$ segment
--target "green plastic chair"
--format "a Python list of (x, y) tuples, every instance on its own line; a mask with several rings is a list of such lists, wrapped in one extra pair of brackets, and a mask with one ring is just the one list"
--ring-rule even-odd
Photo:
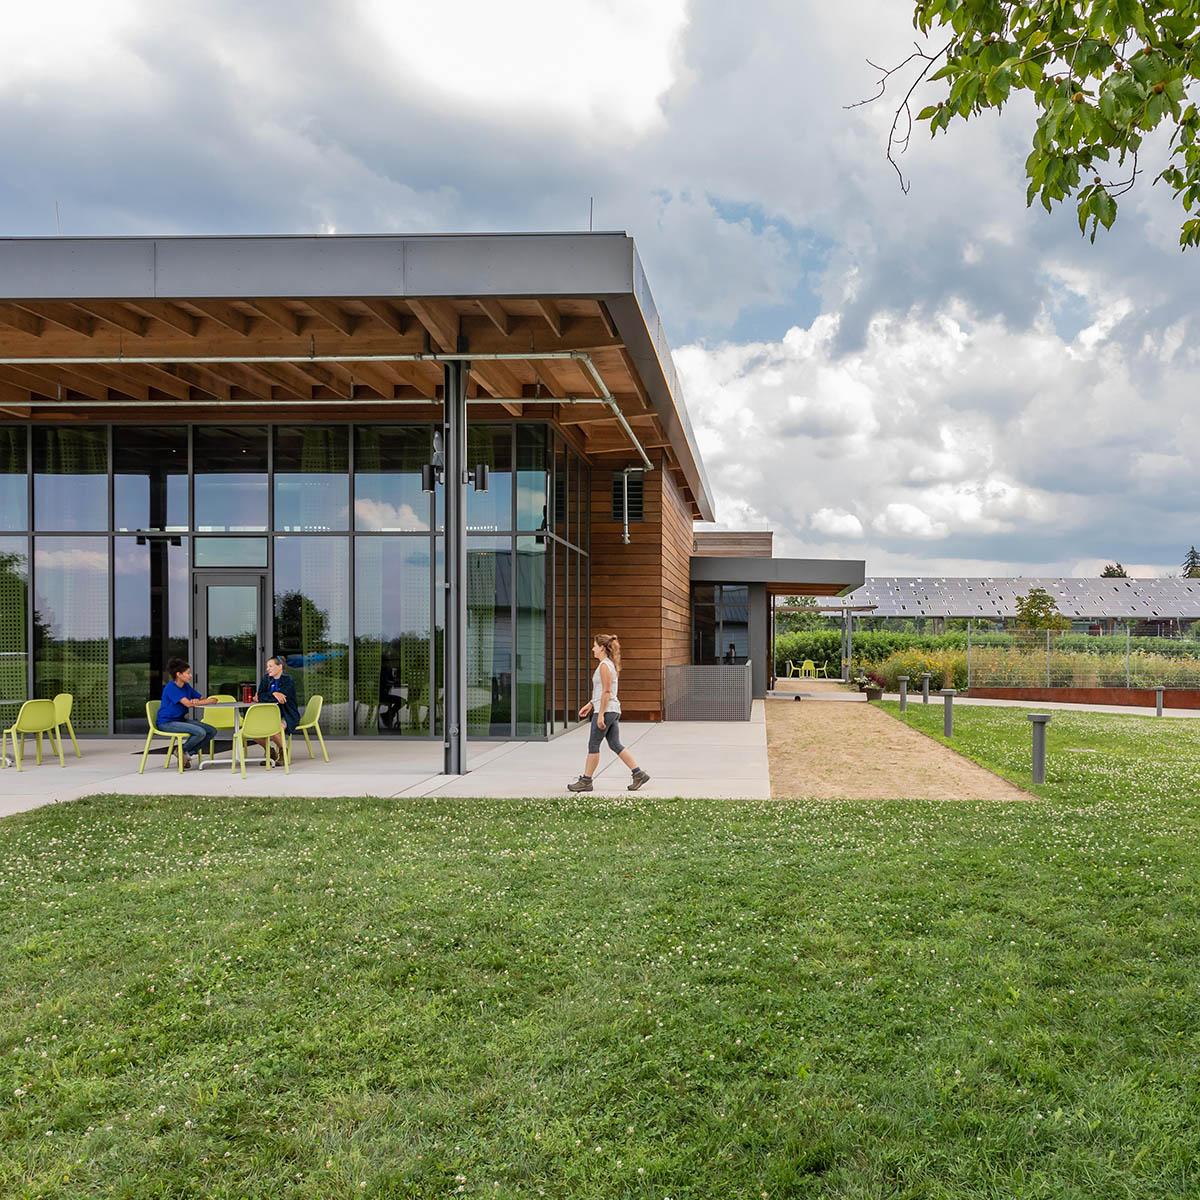
[[(319, 724), (320, 717), (323, 705), (323, 696), (314, 694), (308, 701), (294, 732), (298, 732), (303, 735), (310, 759), (314, 757), (309, 731), (314, 731), (318, 740), (325, 763), (330, 761)], [(288, 734), (287, 738), (289, 760), (291, 755), (292, 734)]]
[(59, 758), (60, 766), (65, 767), (57, 717), (54, 702), (50, 700), (31, 700), (23, 703), (13, 724), (0, 735), (0, 756), (3, 756), (5, 739), (11, 738), (16, 769), (21, 772), (25, 737), (32, 735), (36, 736), (36, 761), (39, 766), (43, 760), (43, 735), (48, 734)]
[(57, 724), (60, 728), (65, 726), (77, 758), (82, 756), (77, 742), (71, 719), (74, 698), (72, 694), (60, 693), (54, 697), (53, 702), (55, 708)]
[[(234, 709), (211, 708), (206, 706), (197, 710), (198, 714), (197, 719), (217, 731), (234, 730), (236, 726), (236, 714)], [(228, 694), (215, 694), (212, 699), (225, 703), (236, 703), (236, 697)], [(215, 760), (216, 738), (209, 745), (210, 761)]]
[(785, 660), (786, 674), (787, 679), (800, 675), (800, 669), (793, 660)]
[(178, 751), (178, 771), (182, 774), (184, 761), (183, 745), (188, 740), (188, 734), (158, 729), (156, 723), (160, 708), (160, 701), (147, 701), (146, 706), (146, 717), (149, 729), (139, 768), (139, 774), (143, 774), (148, 754), (153, 738), (169, 739), (169, 745), (164, 767), (169, 769), (172, 753)]
[(817, 672), (813, 660), (805, 659), (800, 669), (800, 675), (804, 678), (817, 678)]
[[(240, 728), (234, 737), (231, 770), (240, 763), (241, 777), (246, 778), (246, 764), (248, 743), (252, 740), (265, 739), (284, 733), (281, 709), (277, 703), (258, 703), (252, 705), (245, 711)], [(290, 753), (289, 740), (284, 736), (282, 754), (285, 773), (290, 773)], [(268, 770), (273, 766), (272, 758), (268, 747), (267, 760)]]

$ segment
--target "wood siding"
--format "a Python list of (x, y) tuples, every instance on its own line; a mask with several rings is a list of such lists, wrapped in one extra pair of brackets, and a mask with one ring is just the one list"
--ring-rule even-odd
[(644, 477), (644, 521), (630, 523), (631, 544), (622, 544), (623, 523), (612, 520), (612, 469), (594, 464), (592, 473), (591, 574), (591, 634), (611, 631), (620, 637), (624, 662), (620, 684), (623, 713), (632, 720), (662, 720), (662, 668), (690, 660), (690, 559), (692, 547), (692, 516), (683, 495), (669, 474), (658, 468)]
[(694, 535), (694, 555), (702, 556), (738, 557), (742, 556), (763, 557), (773, 557), (773, 531), (697, 531)]

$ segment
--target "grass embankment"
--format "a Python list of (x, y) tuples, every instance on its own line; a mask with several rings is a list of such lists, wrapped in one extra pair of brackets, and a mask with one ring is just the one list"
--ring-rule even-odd
[[(0, 1194), (8, 1196), (488, 1197), (1175, 1197), (1197, 1191), (1200, 905), (1195, 768), (1199, 724), (1055, 716), (1046, 800), (1013, 804), (449, 801), (96, 799), (0, 821)], [(1000, 770), (1014, 769), (1028, 737), (1022, 713), (961, 709), (958, 740)], [(1089, 754), (1061, 778), (1062, 738), (1076, 719)]]

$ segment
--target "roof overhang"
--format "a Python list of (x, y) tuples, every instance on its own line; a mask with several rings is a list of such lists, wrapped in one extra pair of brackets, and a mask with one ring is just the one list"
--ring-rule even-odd
[(763, 584), (771, 595), (841, 596), (862, 586), (865, 575), (865, 562), (860, 560), (816, 559), (798, 559), (740, 556), (693, 556), (691, 560), (690, 572), (691, 582), (697, 583)]
[(675, 476), (698, 519), (714, 519), (712, 498), (665, 334), (632, 239), (622, 232), (571, 234), (0, 239), (0, 361), (0, 416), (44, 415), (140, 420), (175, 405), (203, 412), (205, 404), (260, 416), (265, 402), (280, 416), (293, 405), (347, 411), (440, 405), (443, 357), (472, 355), (470, 396), (483, 412), (555, 419), (593, 462), (636, 465), (643, 451)]

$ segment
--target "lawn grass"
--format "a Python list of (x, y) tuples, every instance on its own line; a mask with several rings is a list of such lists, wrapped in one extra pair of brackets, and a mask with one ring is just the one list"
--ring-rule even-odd
[[(96, 798), (0, 820), (0, 1195), (10, 1197), (763, 1197), (1181, 1197), (1199, 1190), (1200, 910), (1196, 784), (1200, 723), (1055, 715), (1044, 797), (1008, 804), (587, 800), (551, 801)], [(1029, 731), (1020, 711), (961, 708), (956, 742), (1018, 778)], [(913, 724), (941, 723), (934, 706), (911, 714)]]

